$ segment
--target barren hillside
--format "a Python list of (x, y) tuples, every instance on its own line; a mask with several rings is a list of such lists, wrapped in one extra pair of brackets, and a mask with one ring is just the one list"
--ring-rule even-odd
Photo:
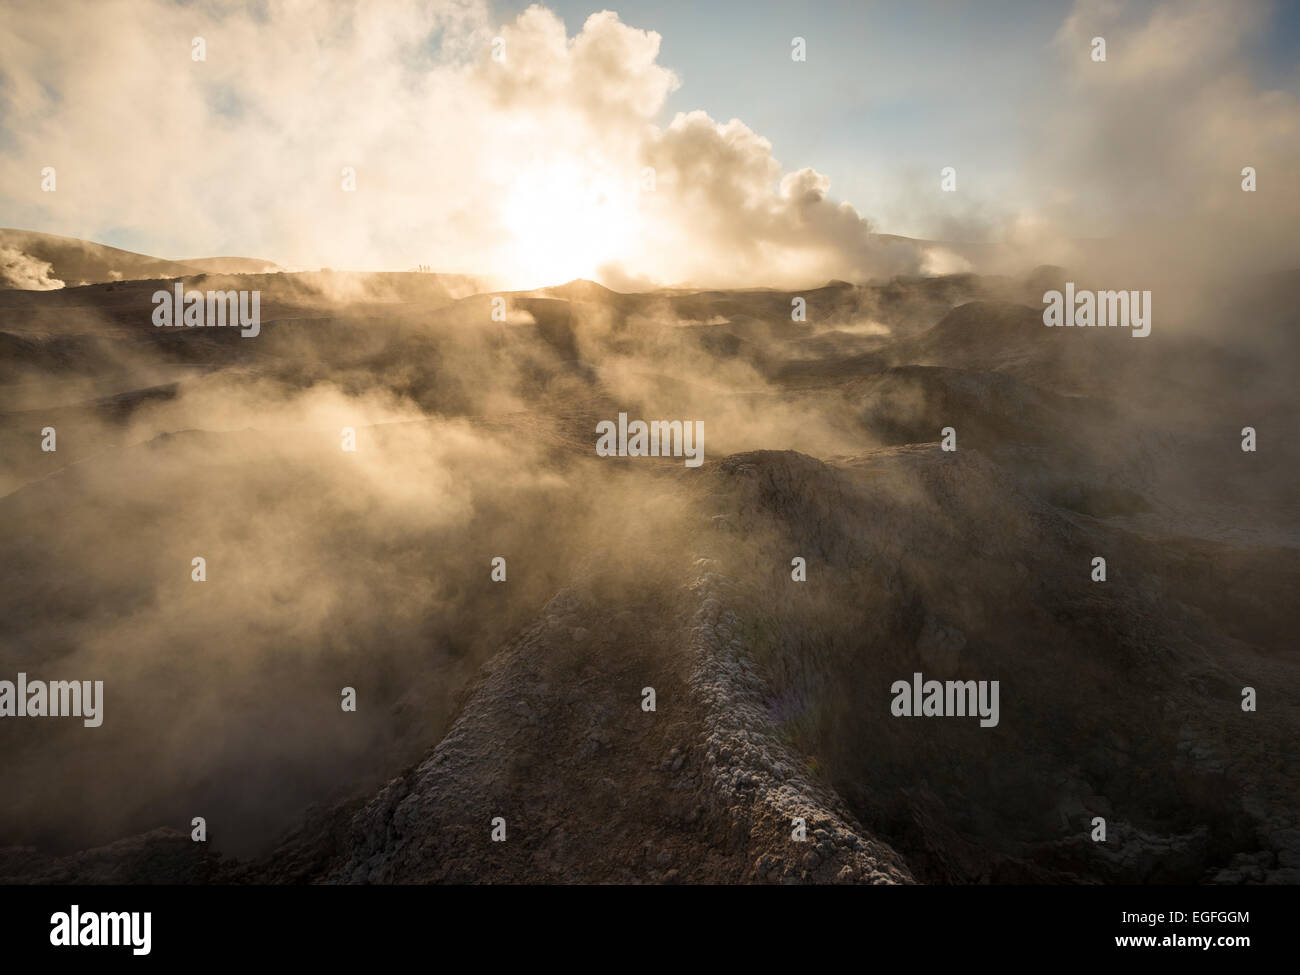
[[(1172, 322), (1142, 342), (1114, 329), (1075, 334), (1041, 325), (1041, 269), (1030, 278), (935, 277), (809, 289), (621, 294), (581, 280), (540, 292), (472, 293), (472, 282), (435, 275), (185, 274), (184, 287), (261, 290), (261, 334), (151, 324), (153, 281), (0, 292), (1, 673), (105, 679), (105, 724), (6, 722), (0, 763), (13, 788), (0, 803), (0, 880), (259, 882), (1295, 882), (1300, 879), (1297, 778), (1287, 756), (1300, 724), (1290, 598), (1300, 580), (1294, 396), (1255, 338), (1294, 325), (1294, 308), (1263, 303), (1252, 329), (1216, 340)], [(890, 687), (917, 672), (938, 679), (1000, 682), (998, 723), (894, 717)], [(596, 455), (596, 424), (619, 416), (703, 422), (704, 462)], [(1240, 428), (1259, 427), (1260, 450), (1242, 452)], [(209, 842), (188, 841), (193, 816), (206, 817)], [(1089, 839), (1096, 816), (1109, 823), (1106, 843)], [(339, 709), (343, 687), (356, 690), (357, 711)], [(1258, 691), (1258, 711), (1241, 710), (1245, 686)], [(45, 427), (57, 429), (57, 451), (40, 449)], [(792, 299), (806, 300), (807, 321), (791, 320)], [(206, 558), (207, 580), (192, 580), (193, 557)]]

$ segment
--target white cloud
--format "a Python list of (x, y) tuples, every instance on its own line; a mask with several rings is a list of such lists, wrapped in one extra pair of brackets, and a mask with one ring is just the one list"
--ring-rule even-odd
[[(389, 269), (423, 262), (441, 269), (490, 274), (515, 287), (606, 271), (606, 277), (668, 283), (817, 283), (831, 276), (860, 277), (918, 267), (918, 256), (905, 247), (881, 247), (857, 213), (828, 199), (826, 179), (809, 170), (785, 174), (766, 141), (736, 120), (720, 125), (699, 112), (679, 116), (663, 128), (655, 120), (679, 79), (658, 62), (660, 37), (624, 24), (611, 11), (592, 15), (573, 38), (556, 15), (536, 5), (507, 25), (494, 26), (483, 3), (372, 2), (354, 7), (272, 1), (263, 18), (235, 5), (180, 6), (155, 0), (113, 0), (92, 6), (42, 1), (7, 5), (0, 28), (0, 59), (5, 71), (4, 107), (16, 145), (0, 158), (8, 204), (46, 229), (95, 236), (110, 228), (129, 228), (180, 253), (259, 253), (286, 265)], [(43, 195), (30, 175), (46, 164), (59, 168), (59, 191)], [(205, 37), (207, 61), (190, 60), (192, 36)], [(356, 193), (339, 188), (343, 166), (356, 169)], [(658, 173), (654, 192), (643, 191), (641, 174), (648, 165)], [(504, 40), (504, 61), (490, 57), (496, 36)]]
[(52, 277), (52, 264), (36, 259), (16, 248), (6, 246), (0, 248), (0, 287), (28, 290), (56, 290), (64, 287), (64, 281)]

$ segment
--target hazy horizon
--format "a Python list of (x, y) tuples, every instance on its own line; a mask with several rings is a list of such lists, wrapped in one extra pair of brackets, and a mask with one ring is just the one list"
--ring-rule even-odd
[[(830, 278), (861, 281), (905, 273), (1000, 270), (1080, 260), (1077, 240), (1115, 238), (1134, 264), (1157, 249), (1168, 266), (1264, 271), (1300, 265), (1300, 180), (1290, 162), (1300, 151), (1300, 84), (1298, 19), (1273, 4), (1116, 4), (1102, 0), (967, 10), (932, 7), (923, 18), (888, 5), (815, 5), (800, 13), (762, 4), (729, 33), (717, 14), (698, 23), (674, 5), (627, 14), (486, 3), (389, 0), (357, 7), (279, 2), (245, 6), (125, 0), (93, 4), (21, 0), (0, 9), (0, 224), (70, 236), (176, 260), (183, 255), (250, 255), (288, 267), (397, 270), (426, 265), (519, 289), (587, 278), (624, 290), (671, 286), (803, 285)], [(881, 243), (877, 234), (999, 244), (997, 267), (978, 267), (966, 255)], [(1258, 172), (1258, 190), (1245, 201), (1238, 185), (1245, 165)], [(1110, 35), (1104, 63), (1090, 59), (1090, 38)], [(58, 175), (55, 192), (42, 187), (46, 166)], [(74, 12), (81, 31), (62, 29)]]

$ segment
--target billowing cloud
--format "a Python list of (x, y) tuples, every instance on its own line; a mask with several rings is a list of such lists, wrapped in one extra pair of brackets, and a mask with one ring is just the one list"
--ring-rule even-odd
[[(1079, 0), (1047, 45), (1049, 69), (1018, 111), (1026, 146), (1007, 145), (1001, 164), (1021, 188), (1012, 202), (981, 195), (980, 180), (964, 181), (960, 194), (939, 194), (933, 172), (893, 202), (947, 241), (998, 241), (998, 249), (951, 248), (924, 253), (837, 199), (826, 176), (810, 168), (786, 170), (761, 131), (694, 110), (665, 118), (666, 101), (682, 82), (660, 59), (660, 38), (604, 10), (571, 31), (553, 12), (535, 5), (503, 25), (483, 0), (383, 0), (353, 5), (276, 0), (260, 5), (181, 5), (162, 0), (19, 0), (0, 9), (0, 200), (12, 225), (122, 243), (169, 257), (262, 254), (288, 267), (395, 269), (422, 265), (479, 275), (500, 286), (529, 287), (587, 275), (624, 288), (668, 284), (785, 286), (967, 268), (1016, 272), (1043, 262), (1075, 265), (1092, 254), (1134, 269), (1156, 257), (1172, 266), (1207, 265), (1234, 270), (1294, 266), (1300, 255), (1293, 228), (1300, 213), (1300, 178), (1290, 163), (1300, 152), (1300, 106), (1292, 93), (1265, 89), (1253, 75), (1252, 45), (1268, 26), (1266, 7), (1174, 2), (1134, 8), (1103, 0)], [(1249, 165), (1258, 173), (1258, 192), (1241, 192), (1241, 170)], [(1108, 39), (1104, 64), (1088, 57), (1094, 35)], [(41, 191), (41, 170), (57, 170), (57, 192)], [(1108, 238), (1103, 248), (1075, 246), (1093, 236)], [(191, 59), (196, 37), (202, 39), (207, 60)]]
[[(3, 110), (13, 139), (0, 158), (8, 200), (18, 224), (92, 238), (126, 227), (168, 254), (264, 253), (287, 265), (385, 269), (430, 264), (440, 269), (493, 275), (502, 284), (526, 287), (584, 275), (662, 283), (732, 284), (820, 282), (831, 276), (861, 278), (919, 267), (919, 256), (907, 245), (881, 246), (856, 211), (830, 200), (826, 178), (810, 170), (785, 173), (766, 140), (735, 119), (721, 124), (696, 111), (660, 125), (658, 117), (679, 79), (658, 61), (660, 36), (626, 25), (612, 12), (594, 13), (573, 37), (554, 13), (534, 5), (507, 25), (494, 25), (483, 2), (427, 4), (397, 0), (345, 7), (280, 0), (255, 9), (232, 5), (180, 6), (158, 0), (112, 0), (92, 6), (19, 2), (0, 15)], [(59, 189), (44, 194), (35, 175), (45, 166), (56, 167)], [(345, 166), (355, 171), (355, 191), (344, 190)], [(192, 60), (195, 38), (202, 38), (206, 60)]]
[(4, 246), (0, 248), (0, 288), (13, 288), (27, 290), (54, 290), (64, 287), (64, 281), (52, 277), (52, 265), (48, 262), (36, 259), (16, 248)]
[(828, 178), (810, 168), (784, 174), (769, 142), (735, 118), (721, 125), (699, 111), (678, 115), (649, 145), (647, 156), (655, 170), (659, 190), (648, 204), (654, 228), (663, 235), (655, 242), (668, 279), (690, 278), (691, 249), (702, 244), (714, 253), (711, 277), (733, 286), (756, 283), (797, 284), (836, 278), (850, 279), (918, 270), (919, 250), (905, 242), (884, 242), (851, 206), (830, 200)]

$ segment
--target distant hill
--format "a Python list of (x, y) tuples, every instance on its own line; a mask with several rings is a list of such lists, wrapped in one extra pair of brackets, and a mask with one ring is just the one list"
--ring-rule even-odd
[(553, 286), (541, 289), (538, 293), (546, 296), (560, 298), (571, 301), (605, 301), (617, 298), (620, 294), (596, 282), (586, 279), (578, 278), (561, 285)]
[(172, 261), (70, 237), (8, 228), (0, 230), (0, 252), (5, 258), (0, 268), (0, 287), (43, 290), (53, 287), (100, 283), (116, 281), (177, 277), (209, 273), (263, 273), (280, 269), (272, 262), (258, 259), (237, 257), (217, 257)]
[(258, 258), (228, 257), (219, 257), (187, 259), (182, 262), (184, 266), (196, 269), (199, 273), (222, 274), (248, 274), (273, 273), (282, 269), (272, 262)]

